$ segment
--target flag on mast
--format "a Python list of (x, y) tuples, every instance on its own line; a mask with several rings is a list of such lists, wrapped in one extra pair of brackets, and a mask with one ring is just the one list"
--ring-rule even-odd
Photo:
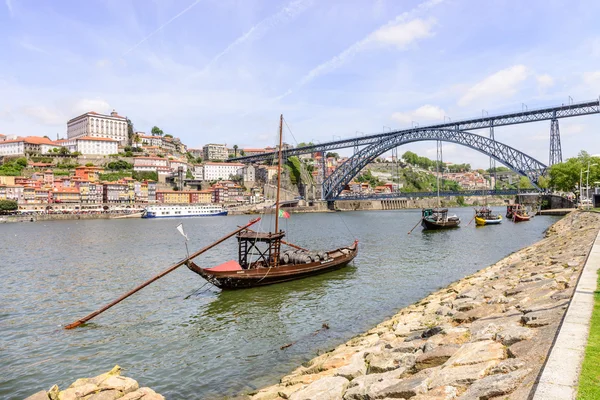
[(189, 241), (189, 239), (185, 232), (184, 233), (183, 224), (181, 223), (177, 226), (177, 230), (185, 237), (186, 241)]
[(282, 218), (290, 218), (290, 214), (287, 212), (280, 209), (279, 212), (279, 217)]

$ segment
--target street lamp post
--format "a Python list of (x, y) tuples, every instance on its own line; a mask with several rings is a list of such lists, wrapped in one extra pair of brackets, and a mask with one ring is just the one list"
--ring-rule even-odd
[(590, 162), (588, 159), (588, 165), (586, 173), (586, 200), (587, 208), (589, 209), (590, 202), (589, 201), (589, 178), (590, 166), (596, 166), (597, 164), (598, 163), (590, 164)]

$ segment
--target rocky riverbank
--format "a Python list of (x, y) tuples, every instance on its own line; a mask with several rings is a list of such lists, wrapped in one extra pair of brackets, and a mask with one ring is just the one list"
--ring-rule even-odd
[(121, 368), (116, 366), (110, 371), (92, 378), (81, 378), (72, 383), (67, 389), (61, 390), (56, 384), (48, 391), (43, 390), (28, 397), (24, 400), (117, 400), (164, 400), (163, 396), (146, 387), (140, 388), (138, 382), (130, 378), (120, 376)]
[(403, 309), (392, 318), (330, 351), (311, 360), (281, 379), (280, 383), (247, 395), (252, 400), (291, 400), (328, 399), (361, 400), (403, 398), (412, 400), (461, 399), (528, 399), (549, 352), (589, 252), (600, 227), (600, 214), (585, 212), (573, 212), (549, 228), (546, 238), (505, 258), (497, 263), (452, 284)]

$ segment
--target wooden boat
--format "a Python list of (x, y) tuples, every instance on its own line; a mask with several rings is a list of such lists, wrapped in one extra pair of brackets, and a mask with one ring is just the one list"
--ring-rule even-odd
[(506, 218), (511, 219), (513, 218), (513, 214), (515, 210), (520, 208), (521, 207), (520, 204), (509, 204), (511, 205), (507, 205)]
[[(274, 248), (279, 246), (283, 232), (278, 235), (269, 233), (257, 233), (247, 231), (238, 234), (238, 240), (241, 248), (248, 244), (252, 246), (259, 242), (267, 243), (268, 251), (265, 258), (261, 257), (256, 261), (251, 263), (243, 259), (248, 253), (241, 251), (239, 261), (232, 260), (211, 268), (201, 268), (191, 261), (187, 265), (190, 270), (198, 274), (212, 284), (222, 289), (237, 289), (248, 288), (284, 282), (324, 273), (344, 267), (355, 258), (358, 250), (358, 241), (354, 242), (351, 246), (340, 248), (320, 254), (308, 251), (298, 250), (292, 254), (285, 252), (280, 255), (280, 263), (275, 264), (269, 261), (274, 254)], [(284, 259), (289, 260), (284, 264)]]
[(423, 228), (428, 230), (445, 229), (454, 228), (458, 227), (460, 223), (460, 219), (456, 216), (448, 216), (448, 209), (432, 208), (434, 209), (428, 208), (430, 209), (422, 209), (422, 217), (421, 224)]
[[(256, 232), (249, 229), (241, 230), (236, 236), (238, 240), (238, 260), (232, 260), (216, 266), (207, 268), (201, 268), (190, 260), (185, 263), (190, 270), (198, 274), (217, 287), (224, 289), (241, 289), (289, 281), (323, 273), (344, 267), (356, 257), (358, 249), (358, 240), (349, 246), (327, 251), (315, 252), (288, 243), (283, 240), (285, 232), (279, 229), (279, 214), (282, 154), (282, 129), (283, 117), (280, 116), (280, 131), (277, 194), (275, 214), (275, 232)], [(281, 245), (287, 245), (295, 250), (281, 251)]]
[(491, 208), (483, 207), (476, 211), (475, 220), (477, 226), (492, 225), (499, 224), (503, 221), (501, 215), (493, 214)]
[(531, 216), (526, 213), (525, 211), (518, 210), (513, 213), (513, 221), (516, 222), (529, 221), (531, 217)]

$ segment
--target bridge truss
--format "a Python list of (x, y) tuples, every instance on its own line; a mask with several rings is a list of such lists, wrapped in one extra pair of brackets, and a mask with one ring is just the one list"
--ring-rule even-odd
[[(491, 129), (495, 127), (543, 121), (556, 121), (552, 129), (557, 131), (553, 135), (554, 148), (551, 152), (551, 156), (554, 160), (559, 159), (557, 145), (560, 146), (560, 138), (557, 139), (558, 132), (557, 123), (559, 119), (600, 113), (600, 100), (584, 102), (529, 110), (515, 113), (487, 116), (480, 118), (471, 119), (402, 130), (391, 131), (352, 138), (327, 142), (285, 150), (284, 157), (288, 157), (317, 152), (326, 152), (337, 149), (354, 147), (355, 149), (374, 144), (389, 137), (418, 130), (445, 129), (465, 131), (463, 130)], [(255, 155), (229, 159), (226, 161), (248, 163), (277, 160), (277, 152), (269, 152)]]
[(410, 131), (397, 133), (362, 149), (337, 168), (323, 183), (323, 198), (329, 200), (336, 199), (347, 184), (352, 180), (355, 175), (378, 156), (392, 148), (414, 142), (432, 140), (436, 140), (454, 143), (466, 146), (489, 156), (505, 165), (512, 170), (526, 177), (537, 187), (537, 182), (540, 176), (545, 174), (547, 168), (544, 164), (522, 152), (492, 139), (465, 131), (433, 128), (427, 129), (421, 128)]
[[(437, 196), (437, 192), (399, 192), (370, 194), (355, 194), (336, 198), (332, 200), (350, 200), (354, 201), (359, 200), (388, 200), (404, 198), (414, 198), (433, 197)], [(533, 189), (526, 190), (520, 189), (500, 189), (490, 190), (487, 189), (483, 190), (472, 190), (450, 191), (440, 191), (440, 197), (455, 196), (490, 196), (503, 195), (538, 194), (539, 190)]]

